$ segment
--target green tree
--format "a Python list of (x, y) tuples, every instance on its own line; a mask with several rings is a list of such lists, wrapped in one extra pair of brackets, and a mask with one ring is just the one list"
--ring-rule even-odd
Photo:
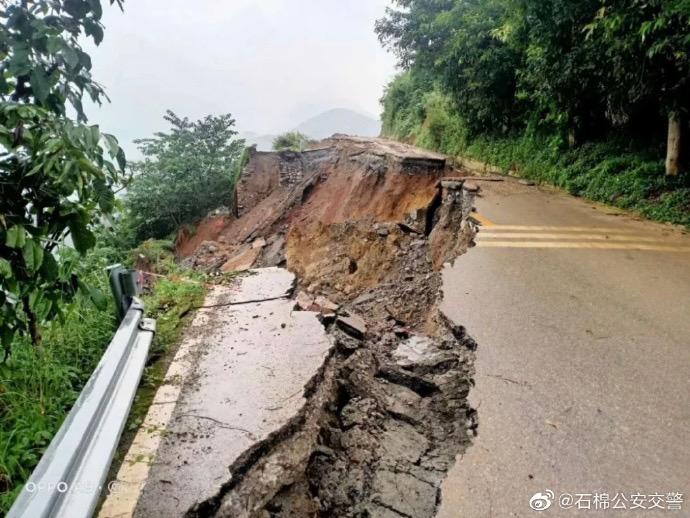
[(525, 33), (524, 62), (518, 67), (518, 97), (526, 101), (528, 108), (526, 115), (529, 122), (548, 132), (555, 132), (572, 146), (586, 137), (590, 138), (602, 135), (608, 126), (605, 117), (605, 102), (601, 95), (602, 74), (606, 66), (604, 57), (596, 46), (586, 39), (583, 29), (593, 18), (599, 6), (600, 0), (518, 0), (519, 10)]
[(288, 132), (278, 136), (274, 140), (272, 146), (274, 151), (302, 151), (308, 147), (311, 143), (311, 140), (305, 135), (296, 131)]
[(587, 27), (588, 37), (606, 57), (607, 88), (603, 93), (608, 104), (623, 118), (629, 117), (639, 105), (653, 104), (668, 121), (668, 137), (666, 171), (667, 175), (678, 175), (680, 168), (682, 129), (686, 126), (690, 105), (690, 0), (601, 0), (600, 7), (594, 19)]
[(516, 73), (522, 58), (520, 23), (516, 23), (513, 13), (517, 7), (511, 0), (466, 0), (462, 1), (444, 0), (434, 1), (396, 0), (399, 9), (388, 9), (386, 17), (377, 22), (376, 31), (382, 44), (392, 49), (399, 58), (400, 65), (413, 71), (414, 75), (421, 76), (431, 73), (448, 93), (471, 131), (475, 133), (487, 131), (505, 132), (512, 126), (518, 106), (515, 101)]
[(236, 180), (237, 164), (241, 158), (245, 141), (235, 138), (238, 132), (233, 129), (235, 122), (231, 115), (209, 116), (194, 122), (168, 111), (164, 118), (171, 126), (170, 131), (157, 133), (154, 137), (135, 141), (144, 156), (144, 160), (132, 164), (133, 178), (126, 197), (127, 218), (133, 227), (137, 239), (163, 238), (178, 230), (182, 225), (195, 223), (211, 210), (232, 204), (234, 184)]
[[(88, 36), (98, 45), (103, 37), (101, 1), (97, 0), (4, 1), (0, 10), (0, 209), (0, 334), (6, 352), (16, 334), (29, 334), (35, 344), (40, 341), (40, 322), (62, 316), (62, 303), (71, 300), (78, 288), (91, 295), (95, 303), (103, 303), (103, 295), (78, 280), (69, 262), (60, 263), (58, 253), (68, 233), (75, 248), (82, 254), (93, 247), (96, 241), (91, 227), (98, 218), (114, 211), (114, 190), (124, 178), (125, 157), (115, 137), (100, 132), (97, 126), (87, 126), (81, 102), (85, 92), (97, 103), (104, 97), (103, 89), (91, 78), (91, 58), (80, 48), (79, 37)], [(67, 103), (75, 109), (79, 122), (73, 122), (66, 117)]]

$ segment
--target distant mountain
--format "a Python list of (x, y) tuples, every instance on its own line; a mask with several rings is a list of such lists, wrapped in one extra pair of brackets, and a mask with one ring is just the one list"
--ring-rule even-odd
[(315, 116), (299, 124), (294, 130), (298, 131), (313, 139), (321, 139), (332, 136), (335, 132), (368, 137), (374, 137), (379, 135), (381, 130), (381, 125), (380, 121), (368, 116), (346, 109), (332, 109)]
[[(291, 130), (300, 132), (312, 139), (317, 140), (329, 137), (336, 133), (341, 133), (366, 137), (374, 137), (379, 136), (381, 129), (381, 122), (373, 118), (348, 109), (332, 109), (315, 116), (303, 122)], [(256, 145), (258, 151), (271, 151), (273, 142), (277, 135), (254, 133), (256, 132), (242, 132), (239, 137), (245, 139), (247, 146)]]

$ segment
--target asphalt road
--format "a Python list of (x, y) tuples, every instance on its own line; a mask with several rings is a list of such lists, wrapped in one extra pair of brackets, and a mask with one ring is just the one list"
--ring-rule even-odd
[[(521, 185), (512, 180), (499, 183), (481, 182), (482, 195), (477, 201), (478, 219), (484, 222), (475, 246), (444, 273), (445, 311), (478, 341), (475, 387), (469, 396), (479, 415), (478, 437), (452, 470), (443, 486), (440, 517), (573, 516), (596, 516), (595, 506), (604, 507), (605, 495), (595, 501), (594, 493), (609, 494), (609, 508), (626, 506), (611, 516), (690, 516), (690, 236), (668, 226), (639, 221), (608, 208), (545, 189)], [(550, 507), (541, 513), (530, 509), (529, 500), (536, 492), (555, 494)], [(668, 493), (684, 493), (680, 511), (658, 510), (676, 506)], [(571, 508), (560, 507), (559, 498), (565, 492), (575, 497)], [(657, 510), (631, 510), (634, 505)]]

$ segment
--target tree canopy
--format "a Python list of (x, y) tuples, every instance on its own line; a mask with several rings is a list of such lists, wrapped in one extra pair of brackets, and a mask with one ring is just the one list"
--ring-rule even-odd
[(244, 149), (244, 141), (236, 138), (235, 121), (230, 114), (206, 117), (197, 121), (191, 121), (168, 110), (164, 118), (171, 125), (170, 132), (160, 132), (153, 137), (135, 141), (144, 156), (143, 160), (130, 164), (134, 175), (126, 196), (127, 214), (137, 239), (160, 238), (165, 237), (176, 231), (184, 224), (193, 224), (218, 207), (231, 205), (238, 166)]
[[(384, 104), (387, 110), (397, 104), (411, 111), (419, 100), (401, 98), (401, 85), (412, 84), (446, 94), (470, 135), (489, 133), (498, 135), (527, 130), (555, 135), (571, 145), (613, 134), (630, 136), (661, 145), (671, 133), (686, 130), (690, 105), (690, 0), (393, 0), (397, 7), (388, 9), (386, 16), (377, 22), (376, 30), (382, 43), (395, 52), (406, 73), (389, 87)], [(396, 114), (383, 113), (390, 121)]]
[[(112, 212), (115, 206), (114, 192), (124, 179), (125, 156), (115, 137), (101, 132), (97, 125), (87, 125), (81, 101), (85, 93), (96, 103), (105, 97), (103, 88), (91, 78), (91, 60), (79, 45), (80, 38), (89, 37), (97, 44), (103, 40), (102, 9), (100, 0), (38, 0), (30, 1), (4, 1), (0, 10), (0, 173), (0, 334), (6, 351), (17, 334), (30, 334), (35, 344), (40, 340), (39, 323), (62, 316), (62, 304), (72, 298), (79, 289), (91, 295), (95, 303), (103, 303), (103, 295), (77, 279), (73, 263), (60, 261), (59, 249), (66, 246), (65, 238), (69, 233), (73, 247), (83, 254), (96, 244), (92, 226), (99, 218)], [(78, 121), (72, 121), (66, 116), (68, 104), (74, 108)], [(123, 5), (120, 0), (111, 0), (111, 4)]]

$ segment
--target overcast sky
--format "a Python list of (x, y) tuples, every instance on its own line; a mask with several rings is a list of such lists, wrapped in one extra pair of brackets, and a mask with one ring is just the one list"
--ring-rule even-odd
[(112, 103), (88, 110), (90, 120), (101, 125), (103, 130), (115, 134), (131, 155), (133, 138), (144, 137), (165, 127), (161, 117), (168, 107), (180, 115), (198, 118), (208, 114), (233, 113), (240, 131), (274, 134), (291, 128), (310, 117), (330, 108), (348, 108), (377, 117), (380, 113), (379, 100), (385, 85), (395, 73), (395, 59), (380, 47), (373, 30), (375, 20), (383, 15), (388, 0), (126, 0), (124, 14), (114, 7), (107, 8), (104, 17), (105, 39), (99, 48), (87, 47), (93, 58), (93, 76), (106, 87)]

